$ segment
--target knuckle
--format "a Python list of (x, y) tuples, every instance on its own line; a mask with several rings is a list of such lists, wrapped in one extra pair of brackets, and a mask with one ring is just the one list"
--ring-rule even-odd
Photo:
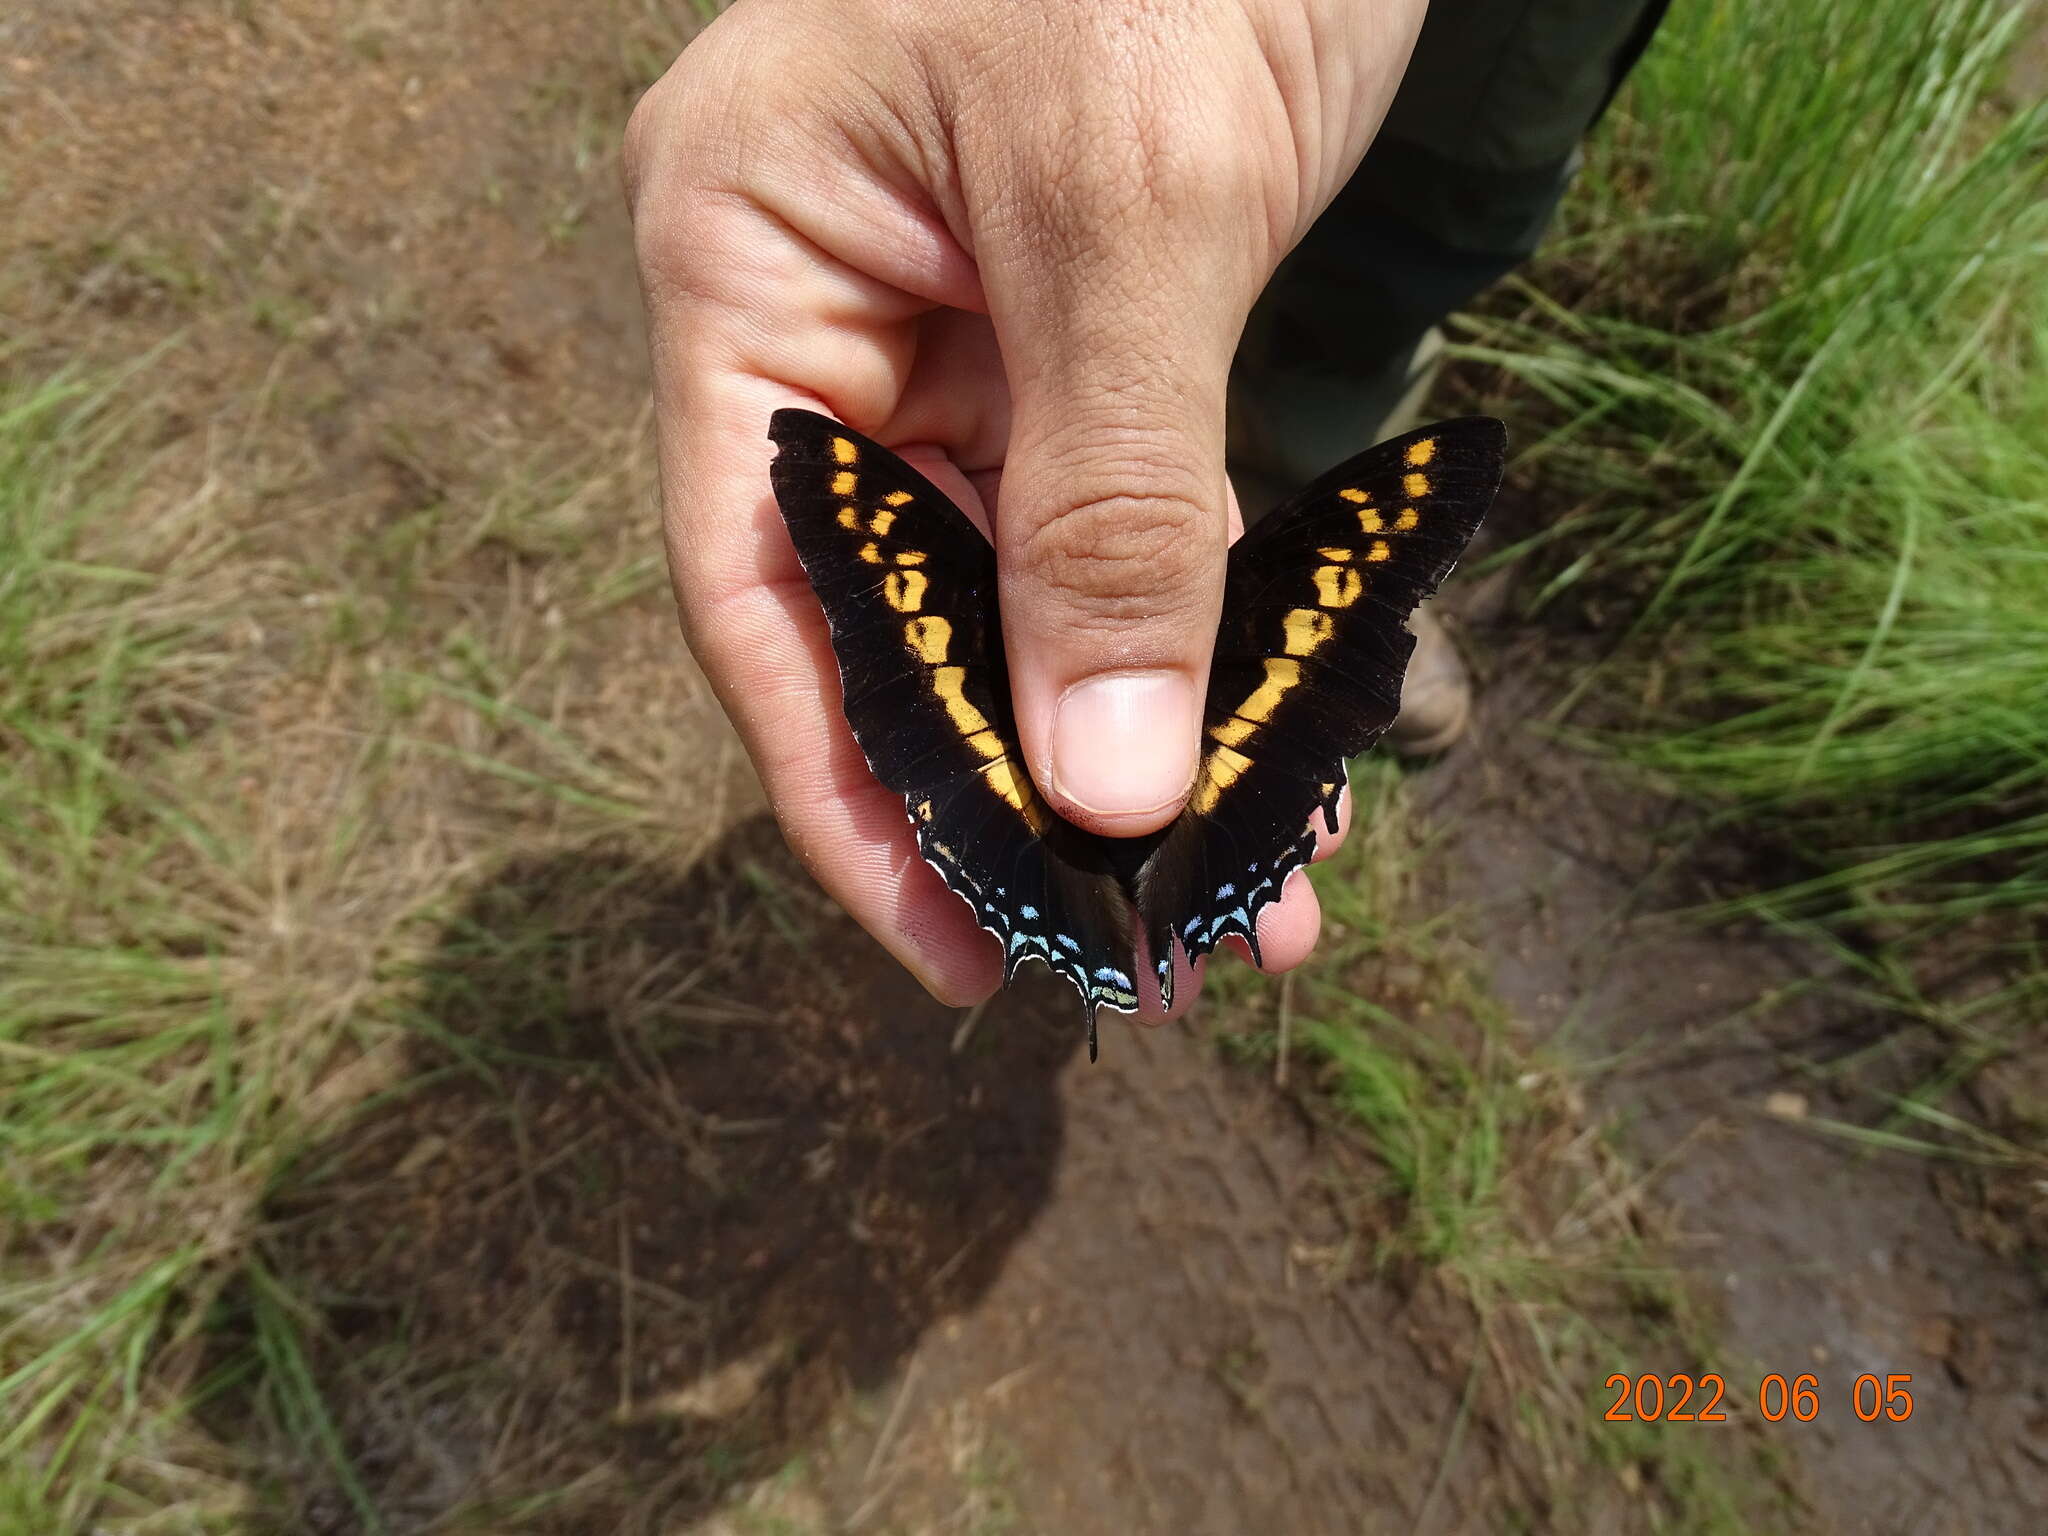
[(744, 224), (750, 212), (743, 200), (676, 167), (665, 167), (660, 183), (645, 187), (633, 211), (633, 250), (646, 300), (662, 307), (685, 305), (716, 306), (734, 301), (758, 269), (757, 262), (742, 255), (757, 248), (748, 243)]
[(1029, 528), (1020, 551), (1020, 573), (1051, 598), (1064, 621), (1087, 628), (1121, 629), (1199, 606), (1217, 561), (1210, 547), (1217, 519), (1188, 490), (1164, 484), (1156, 472), (1077, 477), (1058, 510)]
[(622, 133), (619, 164), (630, 210), (634, 207), (660, 165), (673, 154), (677, 103), (677, 71), (672, 69), (649, 85), (634, 105)]
[(622, 188), (629, 213), (637, 209), (652, 153), (651, 140), (656, 132), (655, 119), (660, 110), (656, 100), (660, 87), (658, 82), (639, 99), (628, 119), (621, 141), (619, 164)]
[(643, 203), (637, 210), (633, 233), (634, 251), (644, 290), (649, 298), (669, 302), (706, 297), (706, 276), (693, 243), (679, 236), (683, 221)]
[(1211, 225), (1241, 209), (1258, 181), (1243, 147), (1180, 122), (1163, 121), (1156, 111), (1106, 115), (1090, 113), (1077, 131), (1063, 137), (1052, 172), (1043, 179), (1043, 218), (1070, 244), (1096, 248), (1122, 242), (1132, 228), (1158, 231), (1162, 236), (1180, 228)]
[(688, 226), (683, 207), (690, 197), (697, 169), (690, 163), (688, 136), (678, 133), (673, 110), (672, 87), (666, 79), (652, 87), (639, 101), (628, 121), (622, 142), (620, 166), (636, 254), (643, 270), (665, 270), (678, 264), (687, 254), (687, 242), (681, 237)]
[(1207, 214), (1220, 209), (1239, 210), (1259, 179), (1255, 159), (1243, 134), (1225, 132), (1205, 114), (1176, 113), (1167, 122), (1149, 114), (1137, 123), (1138, 156), (1145, 173), (1148, 200), (1168, 215)]
[(1035, 203), (1035, 221), (1055, 236), (1085, 245), (1115, 242), (1133, 223), (1151, 226), (1211, 217), (1236, 207), (1259, 180), (1259, 146), (1205, 88), (1209, 76), (1190, 62), (1215, 44), (1201, 18), (1188, 16), (1176, 1), (1147, 7), (1151, 13), (1137, 26), (1125, 7), (1071, 14), (1057, 39), (1045, 42), (1074, 63), (1035, 100), (1016, 103), (1022, 113), (976, 115), (998, 153), (1012, 162), (1016, 190)]

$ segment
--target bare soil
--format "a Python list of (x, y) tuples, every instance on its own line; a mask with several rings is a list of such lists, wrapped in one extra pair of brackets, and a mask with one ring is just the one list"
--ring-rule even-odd
[[(362, 989), (394, 923), (432, 929), (403, 970), (400, 1048), (337, 1058), (314, 1135), (277, 1179), (245, 1242), (313, 1318), (320, 1389), (362, 1482), (354, 1494), (250, 1395), (221, 1392), (205, 1419), (252, 1492), (248, 1530), (356, 1531), (369, 1503), (391, 1530), (1246, 1532), (1665, 1529), (1627, 1456), (1560, 1481), (1531, 1448), (1526, 1406), (1474, 1393), (1497, 1344), (1465, 1299), (1424, 1271), (1372, 1262), (1391, 1217), (1356, 1193), (1371, 1171), (1350, 1138), (1213, 1051), (1201, 1025), (1110, 1033), (1092, 1070), (1063, 990), (1029, 985), (969, 1020), (929, 1003), (795, 871), (645, 579), (546, 654), (580, 740), (675, 743), (673, 837), (655, 848), (569, 844), (544, 817), (510, 823), (428, 773), (387, 802), (391, 896), (325, 912), (327, 954)], [(14, 370), (125, 362), (159, 346), (151, 384), (173, 402), (154, 473), (228, 476), (248, 546), (388, 593), (360, 646), (404, 648), (549, 612), (553, 539), (655, 549), (644, 475), (567, 533), (506, 518), (493, 548), (411, 589), (401, 578), (438, 519), (490, 504), (496, 487), (637, 439), (646, 369), (613, 151), (626, 109), (675, 41), (659, 13), (625, 2), (481, 7), (57, 2), (0, 22), (0, 301)], [(1811, 964), (1769, 942), (1640, 926), (1671, 895), (1669, 810), (1619, 792), (1525, 727), (1539, 694), (1493, 688), (1474, 744), (1423, 776), (1433, 817), (1456, 831), (1441, 864), (1527, 1033), (1578, 1059), (1647, 1181), (1626, 1195), (1672, 1214), (1683, 1264), (1712, 1300), (1737, 1426), (1773, 1446), (1788, 1532), (2032, 1532), (2048, 1504), (2048, 1413), (2038, 1256), (1923, 1160), (1863, 1154), (1765, 1110), (1778, 1092), (1845, 1113), (1857, 1087), (1807, 1066), (1881, 1043), (1875, 1025), (1821, 1004), (1757, 1013), (1754, 1001)], [(254, 743), (324, 713), (347, 725), (331, 648), (274, 623), (232, 721)], [(1763, 1426), (1745, 1408), (1763, 1374), (1805, 1371), (1826, 1393), (1814, 1423)], [(1917, 1407), (1904, 1425), (1855, 1420), (1848, 1385), (1863, 1372), (1911, 1372)], [(401, 900), (419, 860), (445, 860), (459, 897), (422, 915)], [(258, 1327), (247, 1288), (222, 1298), (212, 1346), (225, 1358)], [(1538, 670), (1499, 632), (1481, 639), (1505, 679)], [(1579, 1408), (1591, 1424), (1610, 1400), (1591, 1371)], [(1688, 1368), (1679, 1349), (1620, 1369)]]
[[(1583, 1068), (1594, 1108), (1621, 1130), (1651, 1202), (1675, 1223), (1675, 1260), (1694, 1272), (1720, 1326), (1712, 1363), (1749, 1408), (1766, 1376), (1813, 1375), (1821, 1406), (1811, 1422), (1769, 1425), (1805, 1511), (1800, 1529), (1851, 1532), (2035, 1531), (2048, 1504), (2048, 1338), (2039, 1326), (2045, 1292), (2037, 1253), (1999, 1228), (1978, 1184), (1926, 1155), (1870, 1150), (1816, 1130), (1814, 1121), (1872, 1124), (1872, 1106), (1922, 1085), (1939, 1060), (1932, 1042), (1844, 999), (1815, 952), (1763, 934), (1688, 926), (1660, 914), (1707, 900), (1747, 874), (1757, 850), (1699, 842), (1697, 817), (1636, 791), (1528, 728), (1546, 700), (1529, 676), (1555, 670), (1555, 636), (1502, 637), (1474, 748), (1455, 757), (1432, 783), (1434, 810), (1457, 829), (1446, 867), (1492, 956), (1495, 988), (1525, 1026)], [(1911, 1375), (1911, 1418), (1865, 1422), (1856, 1413), (1856, 1378)]]

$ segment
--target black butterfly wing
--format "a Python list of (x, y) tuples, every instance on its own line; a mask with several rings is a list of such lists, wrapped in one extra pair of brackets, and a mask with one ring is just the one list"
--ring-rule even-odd
[(895, 454), (826, 416), (785, 408), (771, 418), (773, 489), (803, 567), (825, 613), (840, 671), (844, 713), (876, 779), (904, 797), (923, 855), (1005, 948), (1005, 982), (1033, 955), (1077, 986), (1088, 1012), (1092, 1057), (1096, 1008), (1135, 1010), (1130, 905), (1098, 839), (1071, 826), (1046, 807), (1027, 774), (1015, 729), (998, 614), (994, 549), (948, 498)]
[(1266, 517), (1233, 546), (1206, 711), (1202, 759), (1188, 807), (1151, 848), (1134, 884), (1140, 923), (1164, 997), (1171, 998), (1171, 945), (1178, 942), (1192, 960), (1238, 934), (1257, 956), (1256, 917), (1314, 852), (1313, 816), (1319, 809), (1333, 832), (1348, 759), (1369, 748), (1394, 721), (1413, 638), (1405, 624), (1415, 607), (1442, 583), (1476, 531), (1502, 479), (1507, 435), (1500, 421), (1474, 416), (1411, 431), (1340, 465)]

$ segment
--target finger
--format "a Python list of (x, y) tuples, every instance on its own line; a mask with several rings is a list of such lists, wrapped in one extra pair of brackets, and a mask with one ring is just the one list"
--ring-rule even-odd
[(1160, 123), (1134, 130), (1123, 112), (1076, 104), (1060, 175), (1026, 163), (979, 257), (1012, 388), (1012, 430), (995, 527), (1006, 644), (1020, 741), (1034, 778), (1063, 816), (1092, 831), (1128, 836), (1162, 826), (1182, 805), (1195, 774), (1202, 705), (1222, 598), (1228, 503), (1222, 464), (1223, 396), (1230, 357), (1256, 282), (1254, 241), (1248, 237), (1229, 155)]
[[(1262, 909), (1257, 920), (1260, 951), (1259, 969), (1269, 975), (1287, 971), (1304, 962), (1315, 948), (1320, 932), (1320, 903), (1306, 870), (1296, 869), (1285, 882), (1280, 900)], [(1240, 957), (1250, 962), (1249, 947), (1237, 936), (1226, 941)]]
[(1137, 1024), (1153, 1027), (1184, 1016), (1193, 1006), (1201, 992), (1207, 964), (1207, 957), (1191, 961), (1177, 944), (1173, 953), (1174, 980), (1173, 1001), (1171, 1007), (1162, 1007), (1157, 979), (1151, 961), (1149, 949), (1140, 933), (1138, 940), (1137, 973), (1140, 1007), (1129, 1017)]
[(1312, 864), (1325, 860), (1340, 850), (1350, 833), (1354, 811), (1354, 804), (1351, 789), (1347, 783), (1340, 796), (1337, 809), (1337, 830), (1332, 834), (1319, 811), (1312, 815), (1311, 825), (1316, 835), (1316, 845), (1310, 860)]

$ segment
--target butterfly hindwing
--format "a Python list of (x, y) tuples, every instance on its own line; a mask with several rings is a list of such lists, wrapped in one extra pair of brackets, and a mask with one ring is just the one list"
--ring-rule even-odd
[(780, 450), (770, 469), (773, 487), (800, 561), (826, 615), (841, 678), (842, 708), (876, 779), (904, 798), (923, 855), (1004, 946), (1006, 980), (1035, 955), (1077, 986), (1093, 1020), (1095, 1007), (1134, 1009), (1129, 905), (1096, 840), (1052, 814), (1032, 786), (1017, 744), (997, 606), (995, 559), (990, 543), (944, 494), (895, 454), (826, 416), (787, 408), (774, 413), (769, 434)]
[(1492, 418), (1465, 418), (1406, 433), (1340, 465), (1268, 515), (1232, 547), (1207, 704), (1201, 763), (1188, 807), (1150, 855), (1136, 883), (1140, 922), (1163, 993), (1171, 997), (1171, 938), (1193, 959), (1235, 934), (1257, 955), (1257, 916), (1314, 852), (1313, 816), (1334, 832), (1347, 759), (1371, 747), (1399, 714), (1401, 680), (1415, 642), (1405, 623), (1418, 603), (1438, 588), (1470, 541), (1499, 486), (1505, 462), (1505, 429)]

